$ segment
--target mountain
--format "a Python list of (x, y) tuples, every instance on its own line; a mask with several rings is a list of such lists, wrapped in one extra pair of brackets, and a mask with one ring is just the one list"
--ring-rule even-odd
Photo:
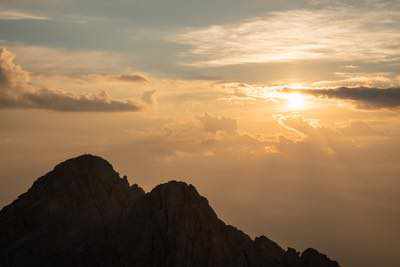
[(121, 177), (105, 159), (91, 155), (82, 155), (59, 164), (52, 171), (37, 179), (29, 190), (12, 203), (0, 210), (0, 266), (48, 267), (53, 266), (94, 267), (98, 266), (117, 267), (127, 266), (142, 267), (303, 267), (339, 267), (338, 263), (313, 249), (308, 249), (301, 254), (292, 248), (285, 250), (265, 236), (258, 237), (253, 240), (246, 234), (220, 220), (205, 198), (199, 194), (194, 186), (181, 182), (173, 181), (159, 185), (147, 193), (137, 185), (130, 186), (126, 177)]

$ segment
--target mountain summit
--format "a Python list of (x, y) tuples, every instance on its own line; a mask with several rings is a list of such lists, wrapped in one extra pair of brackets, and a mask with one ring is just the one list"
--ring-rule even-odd
[(173, 181), (159, 185), (147, 194), (137, 185), (130, 186), (125, 176), (122, 179), (109, 162), (99, 157), (91, 155), (82, 155), (59, 164), (50, 172), (38, 179), (26, 193), (0, 211), (0, 267), (49, 267), (53, 266), (70, 267), (94, 267), (98, 266), (111, 267), (133, 266), (138, 267), (299, 267), (336, 267), (340, 265), (314, 249), (307, 249), (302, 254), (291, 248), (285, 250), (265, 236), (258, 237), (254, 240), (244, 233), (220, 220), (205, 198), (199, 194), (194, 186), (181, 182)]

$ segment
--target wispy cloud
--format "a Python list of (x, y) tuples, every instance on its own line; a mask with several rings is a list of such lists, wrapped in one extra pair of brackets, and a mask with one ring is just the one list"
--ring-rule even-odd
[(400, 80), (396, 77), (394, 73), (384, 72), (373, 73), (357, 72), (352, 72), (345, 71), (334, 73), (336, 80), (323, 80), (316, 82), (312, 83), (313, 87), (320, 88), (325, 88), (348, 87), (363, 87), (386, 88), (396, 87), (400, 86)]
[(0, 10), (0, 20), (50, 20), (50, 18), (45, 16), (38, 15), (31, 13), (14, 10)]
[(29, 45), (25, 45), (21, 43), (5, 42), (1, 45), (13, 53), (13, 54), (18, 55), (18, 60), (21, 65), (30, 70), (33, 70), (36, 74), (57, 75), (88, 75), (112, 73), (129, 73), (132, 71), (127, 72), (132, 65), (132, 64), (127, 56), (120, 53), (109, 51), (87, 50), (69, 50), (62, 48), (41, 46)]
[(192, 46), (187, 64), (198, 66), (219, 66), (249, 63), (283, 62), (301, 60), (318, 60), (353, 61), (358, 60), (386, 62), (400, 56), (400, 33), (399, 28), (400, 10), (396, 9), (390, 11), (379, 9), (358, 9), (342, 6), (333, 8), (306, 10), (292, 10), (281, 12), (274, 12), (261, 17), (232, 24), (218, 25), (197, 29), (190, 29), (174, 37), (173, 41), (184, 44), (188, 44)]

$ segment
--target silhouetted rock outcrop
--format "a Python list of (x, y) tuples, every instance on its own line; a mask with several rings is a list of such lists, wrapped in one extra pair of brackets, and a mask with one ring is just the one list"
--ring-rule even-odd
[(335, 267), (339, 265), (313, 249), (308, 249), (301, 254), (293, 249), (284, 250), (276, 243), (263, 236), (253, 240), (246, 234), (220, 220), (205, 198), (201, 196), (193, 186), (182, 182), (172, 181), (158, 186), (148, 193), (137, 185), (129, 186), (126, 176), (121, 178), (108, 162), (101, 158), (89, 154), (65, 161), (56, 166), (53, 171), (38, 179), (26, 193), (0, 211), (0, 267), (23, 266), (86, 266), (109, 266), (115, 267), (124, 266), (147, 267), (154, 266), (181, 267), (263, 267)]

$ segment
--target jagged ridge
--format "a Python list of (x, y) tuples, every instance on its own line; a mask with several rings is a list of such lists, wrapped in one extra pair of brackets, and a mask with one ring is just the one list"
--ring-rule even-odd
[(309, 249), (300, 254), (293, 249), (284, 250), (277, 244), (264, 236), (252, 240), (248, 235), (220, 220), (205, 198), (200, 195), (194, 186), (181, 182), (173, 181), (159, 185), (147, 194), (137, 185), (130, 186), (125, 176), (122, 179), (109, 163), (100, 157), (89, 155), (82, 155), (59, 164), (50, 172), (37, 180), (28, 191), (0, 211), (0, 266), (139, 266), (169, 266), (202, 267), (207, 266), (226, 267), (259, 267), (264, 266), (275, 267), (335, 267), (339, 265), (313, 249)]

